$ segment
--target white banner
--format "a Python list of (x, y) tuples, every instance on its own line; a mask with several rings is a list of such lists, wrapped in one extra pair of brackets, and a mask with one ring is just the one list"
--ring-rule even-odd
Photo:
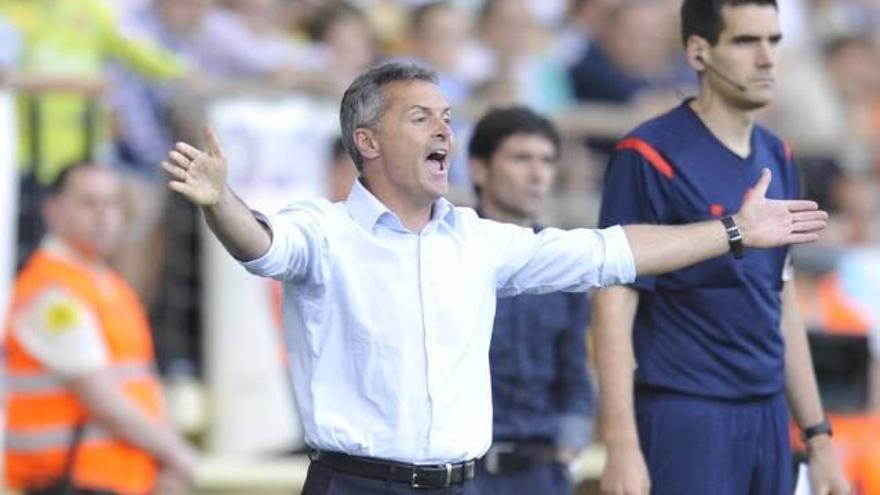
[[(206, 373), (211, 400), (210, 425), (207, 438), (209, 448), (217, 454), (254, 454), (303, 447), (303, 435), (292, 392), (281, 358), (282, 350), (281, 335), (270, 283), (250, 275), (231, 258), (213, 236), (206, 231), (207, 241), (203, 244), (205, 348)], [(336, 107), (303, 97), (280, 99), (243, 98), (213, 103), (208, 112), (208, 122), (214, 129), (230, 164), (229, 182), (234, 191), (251, 207), (270, 214), (294, 200), (324, 195), (332, 141), (338, 132)]]
[(337, 107), (332, 103), (303, 96), (278, 99), (240, 98), (213, 103), (208, 113), (208, 121), (216, 132), (230, 165), (229, 183), (248, 205), (267, 214), (273, 213), (293, 200), (323, 195), (326, 191), (327, 167), (330, 162), (330, 147), (339, 130)]

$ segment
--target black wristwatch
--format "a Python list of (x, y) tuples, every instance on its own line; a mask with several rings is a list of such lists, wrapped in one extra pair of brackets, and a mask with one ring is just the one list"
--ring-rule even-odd
[(816, 436), (825, 434), (831, 437), (833, 433), (832, 428), (826, 417), (821, 423), (803, 429), (801, 435), (804, 442), (808, 442), (812, 438)]
[(721, 220), (725, 228), (731, 252), (732, 252), (735, 259), (742, 259), (744, 252), (744, 248), (742, 235), (738, 226), (732, 216), (724, 216)]

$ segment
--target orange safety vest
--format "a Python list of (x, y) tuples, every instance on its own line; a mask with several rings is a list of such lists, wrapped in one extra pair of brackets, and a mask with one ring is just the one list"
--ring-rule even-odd
[(819, 294), (818, 303), (823, 331), (834, 334), (846, 334), (865, 335), (869, 332), (871, 327), (868, 315), (851, 301), (843, 291), (839, 274), (834, 271), (820, 278), (818, 290)]
[(41, 250), (33, 256), (17, 279), (14, 289), (10, 314), (5, 334), (7, 384), (8, 388), (5, 463), (7, 483), (12, 488), (21, 489), (38, 486), (61, 476), (75, 427), (82, 423), (83, 431), (72, 470), (72, 482), (79, 488), (111, 491), (126, 495), (147, 494), (155, 488), (158, 464), (149, 454), (115, 438), (95, 421), (73, 393), (66, 388), (63, 381), (49, 372), (20, 345), (11, 330), (11, 322), (24, 305), (49, 286), (63, 287), (94, 309), (107, 347), (111, 372), (120, 383), (120, 390), (149, 416), (157, 421), (164, 421), (165, 415), (160, 384), (154, 371), (154, 353), (145, 311), (136, 296), (125, 281), (115, 273), (99, 280), (88, 269)]

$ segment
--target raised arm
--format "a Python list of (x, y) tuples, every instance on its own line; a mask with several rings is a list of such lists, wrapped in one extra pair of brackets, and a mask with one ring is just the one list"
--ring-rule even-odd
[[(629, 225), (624, 227), (630, 246), (638, 275), (652, 275), (677, 270), (724, 254), (730, 249), (724, 225), (720, 221), (714, 220), (679, 226)], [(825, 228), (827, 214), (819, 209), (815, 202), (803, 200), (781, 200), (767, 199), (765, 195), (771, 180), (771, 172), (764, 168), (761, 177), (753, 189), (749, 192), (741, 209), (734, 217), (743, 238), (742, 242), (746, 248), (767, 248), (793, 244), (813, 242), (818, 239), (818, 232)]]
[(167, 160), (162, 163), (162, 168), (170, 177), (169, 187), (202, 209), (205, 214), (208, 225), (230, 254), (238, 260), (247, 261), (259, 258), (269, 250), (272, 239), (270, 230), (256, 219), (252, 212), (244, 202), (236, 196), (226, 182), (228, 165), (217, 139), (212, 130), (206, 128), (205, 135), (208, 151), (202, 151), (186, 143), (179, 142), (169, 153)]

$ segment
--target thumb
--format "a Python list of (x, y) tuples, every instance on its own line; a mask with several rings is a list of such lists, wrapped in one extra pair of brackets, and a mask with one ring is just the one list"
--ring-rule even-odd
[(209, 125), (204, 128), (204, 134), (205, 140), (209, 154), (216, 158), (223, 158), (223, 153), (221, 148), (217, 137), (213, 130)]
[(768, 168), (764, 168), (758, 181), (749, 193), (750, 199), (756, 196), (761, 199), (765, 197), (771, 181), (772, 177), (772, 173)]

